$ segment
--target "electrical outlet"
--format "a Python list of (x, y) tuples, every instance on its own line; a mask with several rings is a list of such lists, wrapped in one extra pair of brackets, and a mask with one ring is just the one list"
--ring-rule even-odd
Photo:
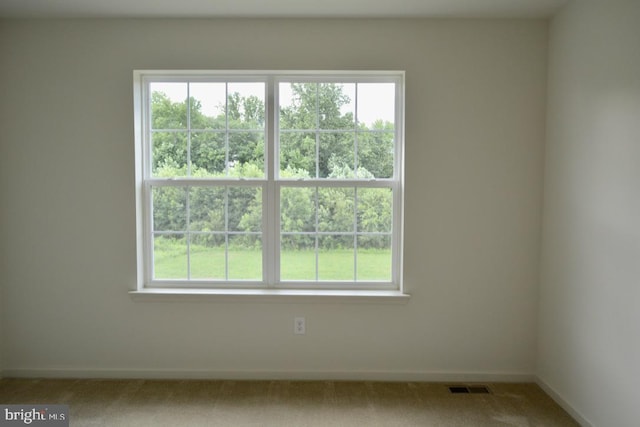
[(303, 317), (295, 317), (294, 320), (294, 334), (297, 334), (302, 335), (306, 334), (306, 325), (305, 318)]

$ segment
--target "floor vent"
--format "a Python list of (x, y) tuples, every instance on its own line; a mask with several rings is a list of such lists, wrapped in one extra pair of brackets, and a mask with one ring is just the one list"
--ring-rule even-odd
[(456, 386), (448, 386), (450, 393), (455, 394), (490, 394), (490, 389), (486, 386), (482, 385), (464, 386), (458, 385)]

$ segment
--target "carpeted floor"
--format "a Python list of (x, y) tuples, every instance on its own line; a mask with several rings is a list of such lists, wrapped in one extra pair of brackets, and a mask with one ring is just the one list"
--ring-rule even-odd
[(456, 384), (314, 381), (259, 381), (67, 380), (1, 379), (0, 384), (0, 404), (68, 404), (70, 408), (70, 425), (80, 427), (103, 426), (141, 427), (154, 426), (230, 426), (363, 426), (446, 426), (459, 427), (506, 426), (531, 427), (578, 426), (578, 424), (535, 384), (487, 384), (491, 394), (452, 394), (448, 387)]

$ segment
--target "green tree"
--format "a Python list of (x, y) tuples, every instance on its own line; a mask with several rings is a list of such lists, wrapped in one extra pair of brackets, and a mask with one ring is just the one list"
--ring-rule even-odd
[(379, 178), (391, 178), (393, 175), (394, 153), (394, 125), (389, 122), (385, 122), (378, 120), (372, 124), (371, 128), (367, 128), (364, 124), (360, 124), (358, 135), (358, 177), (362, 178), (366, 178), (363, 168), (370, 173), (372, 177)]
[[(343, 92), (342, 85), (331, 83), (291, 83), (292, 96), (291, 105), (280, 109), (280, 128), (282, 132), (280, 159), (282, 170), (288, 168), (306, 170), (311, 177), (316, 177), (316, 166), (319, 177), (328, 177), (330, 173), (330, 159), (354, 166), (354, 136), (355, 120), (352, 112), (342, 113), (341, 109), (352, 100)], [(318, 147), (318, 165), (316, 165), (316, 146)], [(315, 133), (317, 128), (327, 132)], [(297, 132), (286, 132), (292, 130)]]
[[(192, 177), (228, 176), (232, 177), (259, 178), (264, 176), (264, 135), (265, 119), (264, 102), (255, 96), (243, 97), (238, 93), (229, 94), (226, 108), (218, 108), (222, 113), (215, 117), (203, 115), (201, 102), (193, 98), (182, 102), (173, 102), (164, 93), (154, 92), (151, 99), (153, 147), (152, 166), (154, 175), (161, 177), (186, 176), (188, 168)], [(342, 179), (355, 177), (355, 122), (352, 112), (343, 113), (343, 107), (351, 102), (339, 84), (310, 83), (292, 83), (292, 105), (281, 109), (280, 122), (281, 178), (298, 178), (321, 177)], [(281, 231), (293, 233), (318, 231), (336, 234), (322, 239), (324, 248), (353, 247), (353, 237), (337, 235), (354, 232), (354, 218), (359, 232), (389, 233), (391, 229), (391, 192), (387, 189), (357, 189), (352, 188), (316, 187), (283, 187), (280, 195)], [(157, 187), (153, 191), (154, 229), (158, 231), (195, 231), (207, 233), (198, 238), (201, 244), (218, 245), (224, 242), (225, 231), (258, 232), (262, 227), (263, 194), (261, 187), (230, 187)], [(393, 124), (379, 120), (369, 128), (359, 123), (357, 153), (358, 178), (387, 178), (393, 175)], [(282, 241), (292, 249), (312, 248), (313, 239), (299, 235), (291, 235)], [(252, 247), (258, 244), (254, 236), (246, 234), (234, 239), (235, 244)], [(361, 241), (370, 247), (388, 247), (386, 240), (372, 236)], [(188, 127), (192, 130), (190, 138), (191, 151), (187, 157)], [(187, 102), (190, 102), (190, 127), (187, 122)], [(187, 199), (189, 204), (189, 219), (186, 215)], [(316, 166), (316, 150), (319, 151), (319, 162)]]
[[(227, 114), (222, 113), (215, 117), (206, 116), (202, 111), (202, 103), (193, 97), (188, 100), (190, 107), (187, 115), (187, 100), (183, 102), (173, 102), (165, 93), (154, 91), (151, 96), (152, 134), (152, 171), (156, 176), (160, 168), (167, 166), (186, 176), (187, 162), (190, 157), (191, 168), (206, 171), (205, 176), (218, 176), (224, 174), (226, 164), (236, 166), (251, 163), (263, 169), (264, 161), (264, 135), (265, 117), (264, 102), (255, 96), (242, 97), (238, 92), (229, 94), (226, 108)], [(191, 129), (190, 152), (188, 157), (187, 150), (188, 127)], [(222, 106), (219, 110), (224, 112), (226, 107)], [(190, 123), (187, 127), (188, 116)], [(234, 130), (227, 133), (227, 129)]]

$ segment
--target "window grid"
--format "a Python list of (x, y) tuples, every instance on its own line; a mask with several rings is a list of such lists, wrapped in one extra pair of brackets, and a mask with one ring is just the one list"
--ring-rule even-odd
[[(319, 214), (320, 210), (319, 193), (320, 186), (313, 187), (314, 201), (314, 231), (288, 231), (280, 230), (281, 237), (298, 236), (308, 236), (314, 238), (315, 275), (314, 280), (318, 282), (322, 280), (319, 276), (319, 258), (321, 248), (319, 242), (321, 236), (338, 236), (353, 237), (353, 281), (358, 283), (358, 237), (382, 237), (393, 238), (392, 231), (385, 232), (377, 231), (361, 231), (358, 222), (358, 202), (359, 204), (358, 190), (367, 188), (390, 189), (388, 186), (378, 187), (351, 187), (353, 182), (345, 181), (347, 188), (354, 188), (354, 194), (352, 216), (352, 231), (320, 231)], [(294, 282), (297, 280), (283, 278), (282, 282)], [(289, 183), (282, 187), (283, 188), (292, 188)], [(328, 185), (323, 188), (337, 188)], [(393, 230), (393, 223), (389, 227)]]
[[(185, 197), (185, 222), (184, 229), (180, 230), (157, 230), (152, 226), (152, 235), (154, 239), (158, 236), (183, 236), (185, 240), (186, 260), (186, 280), (192, 280), (191, 249), (192, 236), (224, 236), (224, 253), (225, 257), (224, 268), (224, 279), (216, 279), (219, 280), (232, 280), (229, 275), (229, 240), (230, 236), (251, 236), (262, 237), (262, 231), (238, 231), (232, 230), (229, 224), (229, 188), (237, 186), (235, 182), (233, 186), (227, 185), (218, 185), (202, 186), (204, 187), (188, 185), (183, 187), (180, 182), (176, 188), (183, 190)], [(223, 189), (224, 223), (224, 230), (200, 231), (191, 229), (192, 220), (191, 215), (191, 189), (210, 188)], [(151, 186), (151, 194), (153, 194), (152, 189), (172, 187), (161, 185)], [(239, 188), (261, 188), (259, 187), (246, 185)], [(153, 278), (157, 276), (154, 269)], [(153, 206), (153, 199), (150, 204)]]
[[(217, 282), (192, 280), (191, 253), (192, 236), (203, 235), (225, 235), (225, 282), (229, 282), (229, 237), (233, 235), (253, 235), (261, 237), (263, 257), (262, 280), (245, 282), (252, 288), (256, 285), (275, 286), (283, 285), (280, 280), (280, 251), (270, 257), (268, 248), (270, 240), (275, 248), (280, 248), (280, 236), (301, 235), (314, 235), (315, 244), (315, 282), (320, 282), (320, 236), (353, 236), (353, 282), (358, 282), (358, 237), (363, 236), (378, 236), (390, 238), (392, 242), (391, 281), (378, 284), (383, 288), (399, 289), (398, 276), (399, 240), (397, 223), (400, 209), (395, 206), (402, 199), (397, 179), (401, 166), (398, 161), (399, 145), (398, 131), (394, 131), (394, 158), (393, 177), (368, 180), (358, 179), (359, 161), (359, 135), (361, 131), (358, 125), (358, 83), (354, 84), (356, 93), (354, 114), (355, 126), (354, 130), (336, 129), (320, 129), (319, 87), (325, 76), (320, 76), (316, 86), (316, 93), (315, 166), (315, 179), (293, 182), (285, 178), (276, 177), (280, 169), (279, 165), (280, 157), (278, 148), (279, 134), (310, 132), (303, 129), (279, 129), (277, 94), (278, 79), (268, 78), (265, 93), (265, 129), (230, 129), (228, 109), (229, 97), (229, 82), (225, 82), (225, 129), (196, 129), (191, 126), (191, 117), (190, 79), (181, 80), (187, 82), (187, 129), (153, 129), (151, 125), (151, 112), (147, 109), (148, 139), (158, 132), (187, 133), (187, 177), (167, 179), (146, 175), (147, 195), (153, 186), (160, 187), (179, 185), (186, 189), (186, 223), (184, 232), (153, 230), (149, 235), (158, 236), (183, 234), (187, 248), (187, 281), (191, 282), (187, 286)], [(234, 179), (229, 176), (229, 134), (259, 130), (264, 136), (264, 179), (251, 178), (249, 183), (246, 178)], [(279, 227), (280, 215), (271, 215), (275, 211), (280, 212), (278, 195), (283, 187), (314, 187), (315, 223), (315, 232), (282, 232)], [(229, 227), (229, 179), (233, 185), (262, 188), (263, 201), (262, 206), (263, 217), (261, 232), (231, 231)], [(332, 180), (328, 183), (320, 175), (320, 147), (322, 134), (353, 134), (353, 157), (354, 179), (344, 180)], [(319, 230), (319, 188), (353, 188), (353, 232), (324, 232)], [(213, 178), (192, 178), (192, 136), (194, 132), (218, 134), (225, 133), (225, 179)], [(191, 185), (202, 187), (225, 187), (224, 213), (225, 231), (197, 231), (191, 229)], [(359, 188), (386, 188), (392, 191), (393, 206), (391, 232), (361, 232), (358, 226)], [(347, 284), (348, 289), (362, 287), (381, 288), (364, 282)], [(151, 170), (152, 143), (147, 150), (147, 175)], [(182, 280), (159, 280), (154, 285), (174, 285)], [(390, 134), (387, 130), (369, 129), (365, 131), (372, 134)], [(148, 82), (155, 81), (153, 77), (147, 80), (142, 93), (150, 94)], [(314, 283), (292, 283), (296, 287), (314, 287)], [(396, 108), (395, 127), (399, 127), (400, 108)], [(147, 212), (152, 213), (153, 203), (148, 195)], [(395, 76), (392, 80), (398, 87), (401, 81)], [(151, 255), (151, 264), (153, 272), (153, 250), (147, 250)], [(224, 287), (222, 283), (215, 283), (215, 287)], [(159, 77), (157, 81), (166, 81), (165, 77)], [(270, 112), (270, 107), (275, 108), (276, 114)], [(274, 226), (279, 231), (273, 234)], [(283, 287), (291, 286), (287, 282)]]

